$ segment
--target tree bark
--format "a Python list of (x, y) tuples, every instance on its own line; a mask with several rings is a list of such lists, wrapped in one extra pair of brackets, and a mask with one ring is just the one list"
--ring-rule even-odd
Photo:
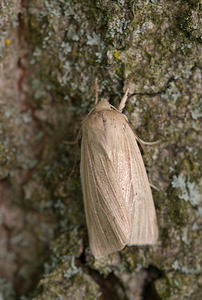
[[(202, 282), (200, 264), (202, 250), (200, 241), (201, 215), (199, 186), (200, 182), (200, 121), (201, 65), (200, 38), (201, 34), (199, 1), (127, 0), (105, 1), (51, 0), (3, 0), (0, 6), (0, 140), (0, 298), (7, 300), (19, 299), (23, 294), (26, 299), (150, 299), (201, 299)], [(130, 87), (129, 98), (124, 112), (132, 123), (139, 137), (147, 141), (162, 140), (158, 145), (147, 146), (147, 151), (152, 160), (152, 164), (144, 157), (151, 183), (159, 187), (160, 191), (152, 191), (157, 212), (160, 235), (156, 246), (130, 247), (99, 260), (94, 260), (89, 248), (84, 212), (79, 171), (79, 147), (64, 142), (75, 139), (84, 118), (93, 106), (95, 99), (94, 82), (97, 77), (99, 98), (106, 98), (116, 107), (126, 88)]]

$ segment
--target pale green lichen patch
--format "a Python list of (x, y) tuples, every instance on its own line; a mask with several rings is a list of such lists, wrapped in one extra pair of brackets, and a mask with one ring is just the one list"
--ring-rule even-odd
[(181, 190), (181, 194), (179, 194), (179, 196), (180, 198), (190, 202), (193, 206), (197, 206), (200, 203), (201, 197), (199, 190), (199, 188), (194, 182), (190, 182), (186, 180), (185, 176), (182, 174), (181, 173), (178, 177), (176, 176), (173, 177), (172, 185), (174, 188), (178, 188)]
[(0, 296), (2, 299), (11, 300), (15, 300), (16, 298), (16, 294), (14, 290), (14, 288), (11, 283), (11, 282), (8, 281), (2, 277), (0, 277)]
[(13, 168), (13, 164), (15, 163), (16, 155), (16, 151), (15, 147), (11, 145), (10, 141), (6, 138), (5, 137), (4, 141), (0, 142), (0, 180), (4, 179), (5, 178), (9, 175), (9, 171)]
[[(188, 39), (180, 30), (177, 37), (175, 33), (176, 29), (175, 19), (176, 21), (181, 13), (182, 5), (179, 0), (176, 4), (170, 15), (171, 10), (169, 8), (171, 4), (167, 2), (162, 5), (157, 2), (150, 2), (140, 3), (143, 1), (136, 1), (133, 5), (134, 13), (134, 18), (130, 25), (131, 33), (130, 47), (121, 54), (122, 62), (125, 63), (125, 67), (126, 76), (128, 77), (134, 76), (134, 92), (150, 93), (159, 91), (166, 83), (168, 79), (172, 77), (176, 78), (181, 75), (184, 71), (180, 66), (183, 64), (185, 52), (186, 54), (186, 60), (192, 67), (194, 64), (194, 60), (197, 61), (196, 51), (196, 44)], [(189, 6), (184, 3), (184, 11), (189, 15)], [(176, 55), (178, 56), (176, 61)]]
[(0, 42), (0, 64), (6, 53), (10, 51), (10, 49), (9, 48), (13, 46), (12, 43), (15, 38), (13, 35), (12, 30), (16, 28), (18, 25), (18, 13), (21, 11), (20, 8), (15, 1), (12, 4), (10, 1), (6, 0), (2, 0), (0, 4), (0, 11), (1, 29)]
[(34, 299), (38, 300), (47, 299), (51, 300), (60, 299), (90, 299), (88, 300), (100, 299), (101, 293), (98, 286), (89, 275), (83, 273), (80, 268), (76, 267), (72, 260), (68, 261), (68, 260), (62, 264), (57, 266), (54, 271), (47, 276), (42, 280), (41, 280), (39, 288), (43, 290), (43, 293), (39, 296)]
[(198, 284), (197, 279), (194, 275), (186, 275), (174, 273), (168, 273), (167, 278), (165, 279), (158, 279), (155, 283), (155, 287), (159, 296), (162, 297), (159, 299), (171, 299), (175, 300), (180, 299), (200, 299), (200, 290), (197, 289)]
[(172, 263), (172, 267), (176, 272), (177, 270), (180, 271), (185, 274), (200, 274), (201, 270), (201, 266), (199, 265), (196, 266), (196, 268), (190, 268), (190, 269), (185, 266), (186, 265), (182, 265), (177, 261), (179, 260), (175, 260), (173, 264)]
[[(28, 36), (31, 42), (33, 48), (30, 59), (33, 67), (40, 75), (38, 86), (34, 84), (35, 79), (33, 79), (33, 91), (37, 99), (43, 102), (45, 98), (49, 97), (48, 93), (59, 93), (62, 99), (70, 99), (71, 97), (81, 99), (84, 103), (94, 97), (93, 88), (95, 77), (105, 73), (106, 85), (103, 79), (100, 88), (100, 92), (111, 89), (109, 82), (114, 81), (118, 84), (118, 79), (122, 71), (120, 73), (120, 64), (116, 65), (117, 74), (115, 78), (110, 77), (114, 69), (106, 65), (107, 61), (106, 53), (111, 47), (113, 39), (117, 39), (116, 48), (124, 47), (128, 38), (128, 31), (131, 18), (131, 14), (126, 10), (127, 6), (123, 2), (117, 5), (108, 1), (109, 7), (103, 3), (101, 4), (97, 3), (94, 9), (92, 7), (75, 1), (62, 1), (59, 8), (57, 1), (53, 1), (42, 4), (34, 5), (30, 4), (29, 10), (29, 18), (31, 19), (29, 31), (34, 33)], [(47, 64), (45, 69), (41, 66)], [(40, 71), (38, 67), (41, 63)], [(121, 89), (117, 86), (117, 91)], [(48, 81), (49, 92), (47, 88)], [(92, 26), (93, 22), (96, 26)]]

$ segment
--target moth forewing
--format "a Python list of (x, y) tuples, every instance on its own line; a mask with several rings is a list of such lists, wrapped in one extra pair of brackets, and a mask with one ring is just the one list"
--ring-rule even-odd
[(158, 235), (158, 228), (156, 218), (156, 214), (149, 181), (141, 154), (137, 144), (136, 137), (132, 130), (130, 126), (128, 126), (127, 135), (129, 151), (131, 154), (131, 163), (132, 177), (133, 199), (132, 201), (133, 205), (131, 211), (131, 225), (130, 238), (127, 244), (130, 245), (138, 245), (153, 244), (157, 241)]
[(84, 121), (82, 125), (81, 164), (81, 178), (87, 224), (91, 251), (96, 258), (100, 257), (121, 249), (126, 245), (142, 244), (151, 244), (156, 241), (158, 233), (155, 210), (148, 179), (144, 165), (136, 140), (136, 138), (127, 120), (127, 117), (106, 101), (100, 101), (90, 113)]

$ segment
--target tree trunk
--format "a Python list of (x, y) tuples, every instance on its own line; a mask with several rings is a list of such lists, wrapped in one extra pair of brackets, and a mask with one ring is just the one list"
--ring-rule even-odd
[[(200, 139), (198, 134), (200, 129), (200, 60), (200, 18), (199, 1), (127, 0), (80, 1), (76, 0), (2, 0), (0, 6), (0, 125), (0, 299), (8, 300), (19, 299), (23, 294), (25, 299), (47, 300), (62, 299), (202, 299), (202, 280), (200, 273), (201, 246), (200, 241), (201, 215), (199, 185), (200, 178), (199, 151)], [(160, 233), (157, 246), (130, 247), (95, 261), (89, 249), (79, 173), (79, 147), (64, 142), (75, 139), (84, 118), (93, 106), (95, 99), (94, 81), (97, 77), (99, 85), (98, 92), (99, 98), (107, 98), (116, 108), (126, 88), (130, 87), (129, 98), (124, 112), (132, 123), (139, 137), (147, 141), (161, 140), (160, 144), (146, 147), (153, 164), (144, 157), (151, 183), (158, 186), (161, 191), (153, 191)]]

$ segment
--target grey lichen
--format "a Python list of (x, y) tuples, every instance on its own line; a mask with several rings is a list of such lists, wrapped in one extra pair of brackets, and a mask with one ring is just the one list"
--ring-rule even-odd
[(201, 197), (199, 190), (199, 187), (193, 182), (186, 181), (186, 179), (184, 175), (182, 174), (181, 173), (178, 177), (176, 176), (173, 177), (172, 185), (174, 188), (178, 188), (181, 190), (181, 194), (179, 194), (179, 196), (180, 198), (190, 202), (193, 206), (197, 206), (200, 203)]

